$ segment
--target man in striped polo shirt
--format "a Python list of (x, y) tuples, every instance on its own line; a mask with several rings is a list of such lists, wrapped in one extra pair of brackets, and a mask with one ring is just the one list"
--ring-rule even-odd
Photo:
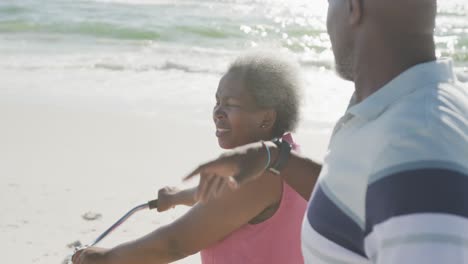
[[(291, 152), (281, 169), (281, 177), (307, 199), (315, 185), (304, 220), (302, 235), (303, 253), (306, 263), (318, 264), (323, 263), (468, 263), (468, 89), (457, 82), (450, 61), (436, 60), (433, 33), (435, 25), (436, 0), (329, 0), (327, 27), (331, 40), (338, 73), (344, 78), (355, 82), (355, 92), (345, 114), (336, 125), (323, 166)], [(224, 155), (216, 160), (202, 165), (190, 175), (201, 174), (200, 195), (206, 199), (217, 192), (212, 175), (223, 176), (232, 187), (257, 177), (272, 177), (265, 168), (267, 150), (260, 144), (253, 144)], [(272, 160), (286, 159), (285, 151), (270, 142), (267, 146)]]
[(335, 56), (338, 74), (354, 82), (356, 89), (348, 109), (336, 126), (317, 186), (311, 199), (303, 226), (303, 254), (308, 263), (468, 263), (468, 89), (457, 83), (450, 61), (436, 61), (433, 34), (435, 24), (436, 0), (330, 0), (327, 25)]

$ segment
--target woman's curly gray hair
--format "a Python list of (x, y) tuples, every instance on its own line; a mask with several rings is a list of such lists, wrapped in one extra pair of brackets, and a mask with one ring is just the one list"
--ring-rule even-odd
[(302, 82), (300, 78), (300, 67), (297, 63), (287, 58), (285, 54), (261, 51), (256, 51), (244, 54), (239, 57), (230, 65), (227, 73), (237, 73), (241, 74), (245, 88), (253, 97), (257, 105), (263, 109), (274, 109), (276, 112), (276, 120), (273, 129), (273, 136), (278, 137), (282, 136), (286, 132), (290, 132), (294, 131), (299, 120), (300, 97)]

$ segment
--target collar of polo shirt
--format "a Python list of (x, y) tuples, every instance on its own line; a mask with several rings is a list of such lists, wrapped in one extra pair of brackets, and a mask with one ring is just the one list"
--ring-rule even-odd
[[(452, 60), (438, 60), (416, 65), (402, 73), (378, 90), (361, 102), (357, 104), (352, 105), (348, 108), (347, 113), (360, 118), (368, 120), (375, 119), (394, 103), (404, 96), (418, 89), (423, 89), (428, 86), (428, 84), (444, 81), (455, 81), (456, 77), (452, 69)], [(350, 102), (354, 102), (353, 98)]]

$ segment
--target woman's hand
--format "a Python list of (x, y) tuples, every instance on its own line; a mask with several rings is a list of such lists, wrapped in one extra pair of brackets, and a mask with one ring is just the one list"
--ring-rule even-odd
[(265, 170), (268, 161), (266, 147), (270, 149), (271, 156), (270, 160), (275, 160), (277, 153), (275, 144), (270, 142), (265, 142), (265, 147), (260, 143), (254, 143), (239, 147), (222, 155), (218, 159), (213, 160), (201, 165), (183, 179), (186, 180), (200, 174), (200, 182), (198, 187), (197, 198), (202, 201), (206, 201), (213, 197), (215, 197), (221, 192), (223, 187), (226, 185), (235, 190), (239, 185), (253, 180), (262, 175)]
[(87, 247), (89, 248), (82, 249), (77, 251), (72, 257), (72, 263), (75, 264), (106, 264), (110, 263), (109, 253), (109, 249), (94, 247)]
[(180, 189), (176, 187), (173, 187), (167, 186), (157, 191), (159, 192), (158, 193), (158, 202), (157, 211), (160, 212), (166, 211), (169, 209), (174, 208), (177, 204), (178, 206), (177, 199), (178, 195), (180, 195)]

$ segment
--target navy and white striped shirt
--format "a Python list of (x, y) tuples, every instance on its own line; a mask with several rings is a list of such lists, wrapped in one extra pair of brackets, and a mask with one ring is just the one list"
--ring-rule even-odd
[(316, 264), (325, 263), (468, 263), (468, 89), (457, 82), (450, 61), (435, 61), (414, 66), (404, 72), (373, 94), (358, 104), (351, 103), (346, 113), (336, 126), (323, 166), (319, 181), (312, 195), (303, 224), (302, 237), (303, 253), (306, 263)]

